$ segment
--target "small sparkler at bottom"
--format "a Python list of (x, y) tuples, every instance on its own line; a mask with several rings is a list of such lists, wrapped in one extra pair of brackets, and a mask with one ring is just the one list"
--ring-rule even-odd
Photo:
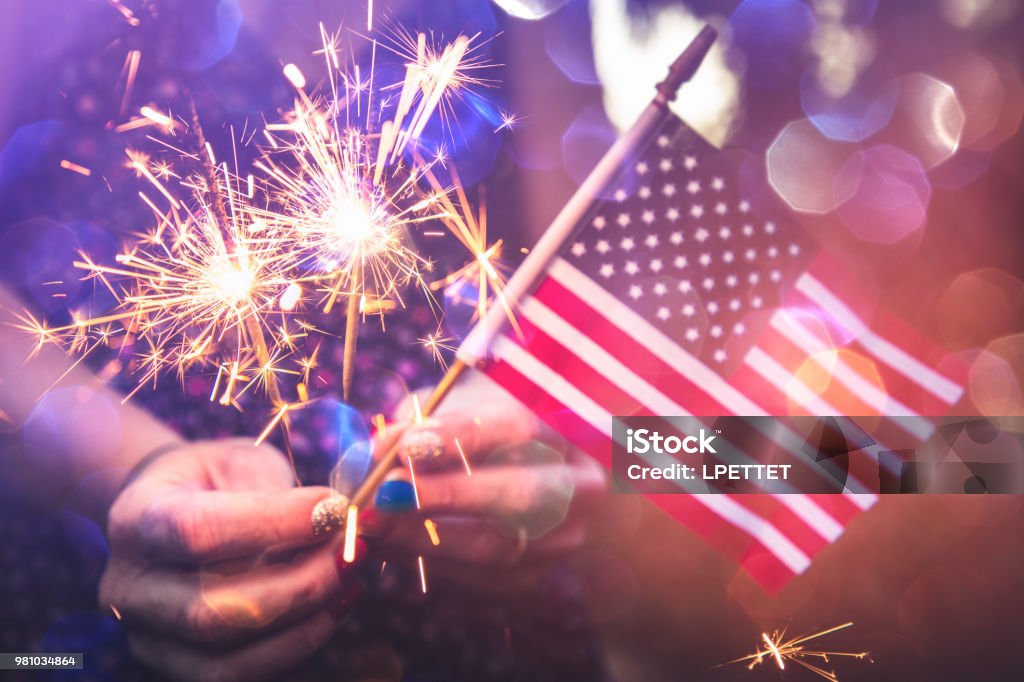
[(807, 642), (851, 626), (853, 622), (847, 622), (824, 630), (799, 636), (789, 640), (785, 639), (785, 629), (762, 633), (763, 644), (754, 653), (722, 664), (717, 667), (740, 663), (746, 663), (749, 671), (767, 661), (774, 662), (780, 670), (784, 670), (787, 662), (792, 662), (805, 668), (831, 682), (840, 682), (834, 671), (824, 668), (819, 664), (828, 664), (831, 658), (842, 657), (871, 660), (868, 652), (847, 652), (811, 649), (806, 646)]

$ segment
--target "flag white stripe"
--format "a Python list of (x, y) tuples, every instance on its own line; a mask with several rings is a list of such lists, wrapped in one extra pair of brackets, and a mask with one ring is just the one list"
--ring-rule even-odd
[(826, 401), (812, 391), (801, 381), (788, 372), (780, 363), (758, 346), (753, 346), (744, 357), (744, 362), (783, 394), (795, 400), (812, 414), (820, 416), (839, 415), (837, 411)]
[(657, 415), (671, 415), (691, 416), (691, 413), (627, 367), (616, 358), (537, 299), (530, 297), (521, 304), (520, 314), (559, 343), (564, 348), (578, 357), (614, 384)]
[(612, 416), (605, 410), (558, 373), (553, 371), (518, 344), (500, 334), (493, 343), (492, 350), (495, 357), (503, 360), (537, 385), (541, 387), (563, 404), (570, 408), (597, 430), (611, 437)]
[(747, 416), (764, 416), (766, 412), (702, 363), (684, 350), (662, 332), (611, 294), (595, 283), (561, 257), (551, 264), (550, 275), (578, 298), (587, 302), (612, 324), (639, 343), (645, 346), (683, 376), (687, 377), (733, 414)]
[(796, 288), (807, 296), (836, 319), (856, 336), (859, 343), (876, 357), (892, 368), (910, 379), (949, 405), (955, 404), (962, 396), (962, 388), (954, 382), (936, 372), (891, 342), (875, 333), (844, 303), (823, 284), (811, 275), (805, 273), (797, 279)]
[(837, 354), (834, 349), (817, 335), (783, 311), (778, 311), (771, 317), (770, 325), (806, 353), (818, 365), (837, 379), (852, 392), (885, 417), (898, 416), (902, 418), (892, 420), (898, 426), (919, 440), (925, 441), (932, 435), (933, 427), (929, 421), (922, 418), (910, 408), (894, 397), (864, 378), (844, 361), (841, 355)]
[[(585, 419), (598, 430), (611, 438), (612, 416), (583, 394), (560, 375), (513, 341), (505, 337), (498, 337), (493, 346), (494, 356), (503, 360), (535, 384), (540, 386), (554, 398)], [(690, 496), (726, 521), (749, 534), (796, 574), (802, 573), (810, 564), (810, 558), (769, 522), (725, 495), (706, 494)]]
[[(634, 372), (584, 334), (537, 299), (532, 297), (521, 304), (520, 314), (574, 355), (629, 395), (654, 414), (668, 416), (677, 415), (691, 417), (691, 413)], [(823, 538), (831, 543), (841, 534), (842, 527), (832, 516), (811, 500), (798, 493), (772, 495)]]
[(781, 494), (773, 496), (803, 520), (814, 519), (814, 523), (809, 525), (822, 537), (830, 543), (834, 542), (842, 535), (844, 528), (838, 521), (824, 510), (812, 499), (802, 494)]

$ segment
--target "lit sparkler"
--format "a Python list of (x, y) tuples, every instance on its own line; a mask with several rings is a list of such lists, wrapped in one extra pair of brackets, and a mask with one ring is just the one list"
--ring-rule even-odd
[[(501, 279), (490, 260), (496, 260), (501, 244), (486, 246), (486, 231), (479, 232), (456, 174), (454, 190), (441, 186), (430, 169), (444, 158), (438, 153), (428, 162), (418, 151), (419, 138), (433, 114), (451, 112), (451, 97), (461, 96), (467, 88), (488, 83), (474, 73), (488, 64), (475, 52), (474, 39), (463, 35), (439, 48), (423, 34), (413, 35), (396, 28), (390, 49), (407, 60), (404, 81), (375, 88), (373, 67), (365, 80), (357, 67), (341, 70), (339, 38), (320, 27), (321, 50), (328, 76), (323, 96), (310, 96), (305, 90), (307, 79), (293, 63), (284, 67), (284, 75), (296, 89), (295, 106), (283, 123), (267, 125), (266, 135), (271, 145), (256, 166), (266, 175), (275, 206), (258, 212), (259, 218), (285, 233), (299, 270), (320, 282), (323, 293), (322, 310), (329, 314), (340, 297), (346, 300), (345, 350), (342, 386), (344, 399), (349, 397), (359, 323), (374, 302), (389, 302), (375, 307), (379, 313), (390, 304), (404, 306), (402, 291), (412, 284), (431, 299), (425, 276), (434, 266), (416, 252), (411, 232), (424, 223), (443, 221), (477, 258), (471, 268), (487, 269), (478, 279), (486, 284)], [(401, 91), (394, 103), (383, 94), (393, 89)], [(457, 193), (461, 212), (456, 209), (448, 194)]]
[(805, 668), (830, 682), (840, 682), (835, 672), (821, 666), (830, 663), (832, 658), (842, 657), (871, 660), (868, 652), (847, 652), (811, 649), (806, 646), (807, 642), (843, 629), (852, 626), (852, 621), (831, 628), (785, 640), (785, 629), (770, 633), (762, 632), (763, 644), (752, 654), (727, 662), (722, 666), (745, 662), (749, 671), (766, 662), (775, 664), (780, 670), (784, 670), (787, 662), (792, 662)]
[[(71, 325), (51, 331), (79, 331), (115, 321), (125, 322), (125, 330), (148, 342), (152, 350), (141, 384), (171, 364), (183, 373), (188, 366), (208, 356), (212, 350), (230, 344), (232, 349), (224, 354), (236, 366), (246, 364), (251, 348), (261, 345), (252, 323), (262, 328), (264, 318), (275, 308), (282, 292), (291, 282), (275, 241), (235, 219), (223, 227), (213, 213), (207, 197), (197, 191), (194, 209), (172, 207), (158, 227), (116, 257), (114, 265), (96, 263), (83, 253), (75, 265), (116, 293), (121, 309), (99, 318), (75, 320)], [(229, 403), (232, 394), (225, 392), (224, 401)]]

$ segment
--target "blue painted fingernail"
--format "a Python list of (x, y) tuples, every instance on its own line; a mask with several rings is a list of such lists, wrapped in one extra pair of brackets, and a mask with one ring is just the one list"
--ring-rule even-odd
[(379, 488), (375, 499), (375, 506), (381, 511), (391, 513), (402, 513), (412, 511), (415, 507), (415, 492), (411, 483), (404, 480), (397, 479), (385, 481)]

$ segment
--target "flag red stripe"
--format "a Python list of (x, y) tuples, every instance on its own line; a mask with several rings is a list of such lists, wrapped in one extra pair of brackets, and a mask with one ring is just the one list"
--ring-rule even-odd
[(601, 313), (567, 289), (552, 277), (548, 277), (537, 290), (534, 296), (566, 321), (625, 364), (676, 402), (686, 407), (691, 414), (715, 416), (733, 414), (730, 410), (706, 393), (701, 386), (679, 372), (657, 355), (613, 324)]

